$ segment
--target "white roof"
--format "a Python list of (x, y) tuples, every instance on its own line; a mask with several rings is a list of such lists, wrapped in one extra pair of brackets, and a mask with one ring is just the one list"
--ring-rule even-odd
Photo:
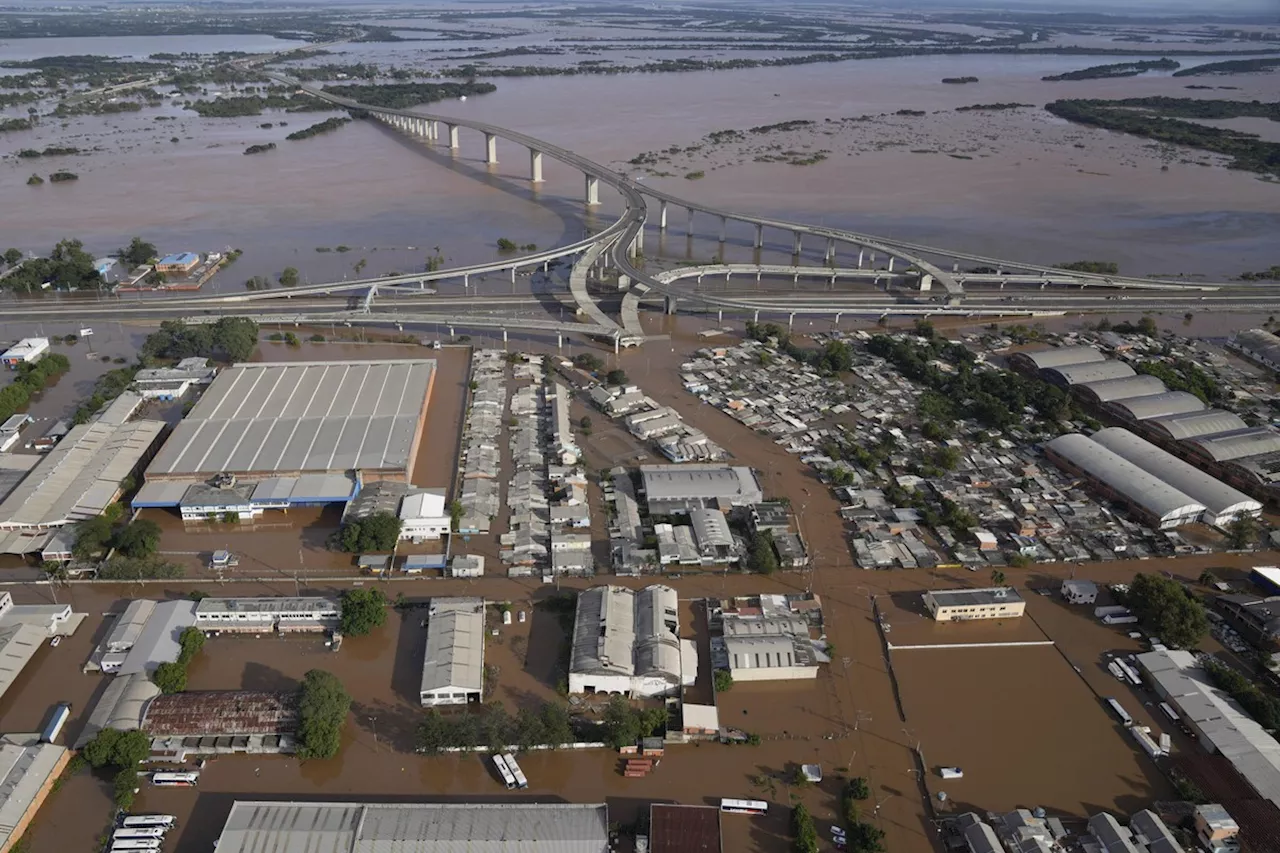
[(1217, 409), (1206, 410), (1162, 417), (1148, 420), (1148, 424), (1157, 428), (1176, 440), (1182, 440), (1228, 432), (1247, 428), (1247, 424), (1237, 414)]
[(47, 743), (18, 743), (6, 736), (0, 742), (0, 846), (7, 847), (16, 840), (14, 832), (28, 811), (42, 799), (41, 792), (54, 774), (59, 762), (67, 751), (64, 747)]
[(1107, 359), (1099, 350), (1091, 346), (1080, 345), (1053, 348), (1039, 351), (1025, 351), (1018, 354), (1032, 362), (1039, 369), (1094, 362), (1101, 362)]
[(1123, 416), (1133, 420), (1142, 420), (1204, 410), (1206, 405), (1192, 394), (1182, 391), (1168, 391), (1159, 394), (1117, 399), (1109, 402), (1107, 405)]
[(1195, 516), (1204, 512), (1206, 507), (1189, 496), (1082, 434), (1074, 433), (1057, 437), (1045, 445), (1051, 451), (1125, 499), (1163, 521), (1185, 516)]
[(1145, 396), (1162, 393), (1168, 390), (1163, 381), (1156, 377), (1145, 375), (1129, 375), (1116, 378), (1081, 383), (1079, 387), (1086, 389), (1095, 400), (1103, 402), (1119, 399)]
[(1101, 362), (1065, 365), (1058, 367), (1045, 368), (1044, 372), (1048, 374), (1055, 374), (1063, 380), (1067, 385), (1077, 385), (1121, 378), (1133, 378), (1136, 374), (1133, 368), (1123, 362), (1109, 360)]
[(1245, 494), (1123, 428), (1106, 428), (1094, 434), (1092, 440), (1207, 507), (1214, 516), (1260, 511), (1263, 505)]
[(575, 673), (631, 675), (660, 675), (678, 682), (681, 676), (681, 666), (677, 616), (678, 598), (674, 588), (654, 584), (637, 591), (617, 586), (600, 586), (583, 591), (578, 598), (570, 670)]
[(1245, 428), (1231, 432), (1194, 438), (1190, 440), (1214, 461), (1223, 462), (1271, 453), (1280, 451), (1280, 433), (1269, 427)]
[(444, 490), (439, 489), (425, 490), (407, 495), (401, 503), (399, 517), (403, 520), (408, 520), (430, 518), (439, 518), (445, 515)]
[(432, 598), (429, 612), (421, 688), (423, 692), (447, 688), (477, 692), (482, 691), (484, 639), (484, 600), (480, 598), (442, 598)]

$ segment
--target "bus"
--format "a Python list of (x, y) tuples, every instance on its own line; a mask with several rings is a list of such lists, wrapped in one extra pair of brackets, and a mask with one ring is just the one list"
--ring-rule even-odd
[(495, 753), (491, 756), (492, 762), (499, 774), (508, 790), (516, 788), (517, 784), (516, 778), (508, 766), (503, 755)]
[(502, 756), (515, 781), (517, 787), (523, 789), (528, 787), (528, 782), (527, 778), (518, 764), (514, 755), (510, 753), (507, 753)]
[(157, 838), (150, 839), (129, 839), (113, 840), (108, 853), (117, 853), (117, 851), (137, 851), (160, 850), (162, 845), (162, 840)]
[(768, 803), (763, 801), (723, 798), (720, 807), (721, 812), (764, 816), (768, 812)]
[(166, 834), (169, 828), (156, 826), (150, 827), (123, 827), (116, 830), (113, 835), (113, 839), (163, 838)]
[(151, 781), (153, 785), (164, 787), (195, 787), (199, 777), (199, 772), (170, 772), (156, 771), (151, 774)]
[(175, 815), (137, 815), (125, 816), (121, 821), (121, 827), (160, 827), (168, 829), (176, 826), (177, 822)]
[(1133, 722), (1132, 718), (1114, 698), (1108, 698), (1104, 700), (1115, 714), (1126, 727), (1131, 726)]
[(1176, 724), (1180, 724), (1181, 720), (1175, 710), (1166, 702), (1161, 702), (1159, 706), (1161, 710), (1170, 720)]

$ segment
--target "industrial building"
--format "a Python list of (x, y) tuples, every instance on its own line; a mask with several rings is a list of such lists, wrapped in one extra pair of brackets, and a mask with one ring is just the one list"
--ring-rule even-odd
[(54, 605), (14, 605), (10, 591), (0, 591), (0, 698), (10, 689), (22, 671), (49, 637), (72, 635), (87, 615), (73, 612), (70, 604)]
[(711, 646), (713, 668), (728, 670), (735, 680), (750, 681), (816, 679), (820, 663), (828, 662), (824, 642), (812, 640), (810, 629), (821, 626), (821, 603), (816, 596), (761, 595), (755, 598), (738, 599), (708, 603), (708, 624), (720, 632), (712, 635)]
[(196, 624), (197, 603), (189, 600), (158, 601), (139, 599), (130, 602), (114, 622), (107, 636), (90, 657), (84, 670), (123, 675), (135, 673), (151, 674), (162, 663), (176, 661), (181, 651), (179, 640), (183, 630)]
[(253, 518), (266, 510), (352, 501), (365, 483), (383, 480), (410, 482), (434, 379), (434, 360), (384, 360), (346, 363), (316, 362), (237, 364), (220, 372), (192, 411), (181, 421), (146, 472), (146, 480), (132, 506), (177, 508), (187, 520), (232, 512)]
[(1085, 382), (1075, 386), (1072, 390), (1089, 402), (1096, 405), (1119, 399), (1140, 397), (1163, 393), (1168, 390), (1163, 381), (1156, 377), (1144, 374), (1096, 381)]
[(1169, 529), (1201, 520), (1207, 508), (1184, 493), (1082, 434), (1074, 433), (1060, 436), (1043, 445), (1046, 454), (1057, 466), (1084, 476), (1106, 496), (1124, 503), (1145, 522), (1158, 529)]
[(411, 850), (415, 853), (450, 853), (465, 849), (474, 853), (498, 853), (517, 850), (521, 853), (610, 853), (607, 805), (602, 804), (462, 803), (355, 803), (235, 801), (215, 845), (219, 853), (259, 853), (263, 851), (360, 851)]
[(654, 803), (650, 807), (649, 834), (649, 853), (721, 853), (720, 810), (716, 806)]
[(1123, 362), (1106, 360), (1099, 362), (1093, 362), (1042, 368), (1040, 374), (1042, 378), (1062, 388), (1066, 388), (1111, 380), (1133, 378), (1137, 375), (1133, 368)]
[(661, 585), (653, 585), (637, 591), (617, 586), (600, 586), (583, 591), (578, 597), (572, 641), (569, 681), (569, 693), (602, 693), (642, 697), (671, 696), (696, 679), (696, 651), (692, 642), (679, 638), (678, 599), (675, 589)]
[(1262, 798), (1280, 806), (1280, 743), (1241, 709), (1237, 703), (1213, 685), (1191, 652), (1175, 650), (1149, 652), (1138, 655), (1138, 661), (1159, 697), (1173, 706), (1181, 718), (1197, 735), (1199, 745), (1208, 753), (1222, 755)]
[(1113, 416), (1128, 421), (1139, 421), (1201, 411), (1207, 408), (1199, 398), (1187, 392), (1181, 391), (1166, 391), (1162, 393), (1112, 400), (1104, 405), (1104, 409)]
[(74, 745), (75, 749), (81, 749), (95, 738), (100, 731), (107, 729), (126, 731), (140, 727), (147, 707), (151, 700), (160, 695), (160, 690), (145, 673), (127, 674), (110, 679), (90, 714)]
[(1248, 428), (1245, 422), (1236, 414), (1218, 409), (1207, 409), (1200, 411), (1149, 419), (1141, 425), (1152, 432), (1156, 437), (1169, 441), (1181, 441), (1224, 433)]
[(1233, 628), (1252, 644), (1260, 647), (1275, 648), (1280, 642), (1280, 595), (1261, 596), (1241, 593), (1217, 596), (1216, 602), (1220, 611), (1224, 614)]
[(182, 762), (190, 755), (250, 753), (254, 754), (291, 753), (296, 750), (296, 738), (299, 722), (299, 693), (295, 691), (281, 692), (255, 691), (189, 691), (178, 693), (157, 695), (146, 703), (140, 723), (136, 725), (152, 738), (152, 757)]
[(1250, 329), (1238, 333), (1227, 342), (1227, 347), (1239, 353), (1245, 357), (1272, 370), (1280, 370), (1280, 337), (1264, 329)]
[(145, 399), (173, 400), (182, 398), (191, 387), (210, 384), (217, 375), (217, 369), (209, 366), (208, 359), (200, 357), (184, 358), (173, 367), (151, 368), (141, 369), (135, 374), (132, 388)]
[(62, 746), (40, 742), (37, 735), (0, 735), (0, 851), (9, 851), (22, 837), (71, 757), (71, 751)]
[(1015, 588), (1009, 587), (993, 587), (976, 589), (930, 590), (922, 596), (926, 608), (936, 622), (1012, 618), (1021, 617), (1025, 610), (1025, 602)]
[(1217, 434), (1199, 436), (1188, 439), (1188, 445), (1193, 454), (1200, 456), (1212, 462), (1223, 463), (1245, 458), (1272, 454), (1280, 452), (1280, 433), (1266, 427), (1247, 427)]
[(255, 634), (278, 633), (322, 632), (336, 628), (341, 616), (341, 605), (337, 599), (315, 597), (213, 598), (207, 597), (196, 603), (195, 626), (206, 633), (251, 633)]
[(726, 510), (732, 507), (747, 506), (761, 502), (763, 498), (761, 487), (753, 471), (748, 467), (717, 464), (671, 464), (640, 466), (641, 486), (651, 514), (656, 515), (687, 514), (690, 510), (702, 508), (715, 508)]
[(0, 353), (0, 362), (10, 369), (16, 369), (20, 364), (38, 361), (50, 350), (50, 341), (46, 338), (24, 338)]
[(483, 693), (485, 606), (483, 598), (452, 597), (431, 598), (427, 622), (427, 633), (420, 692), (421, 705), (425, 706), (481, 703)]
[(1043, 369), (1090, 363), (1099, 363), (1107, 360), (1105, 355), (1095, 347), (1084, 345), (1051, 348), (1034, 351), (1023, 351), (1012, 354), (1009, 360), (1012, 367), (1028, 372), (1037, 372)]
[(1128, 430), (1120, 428), (1107, 428), (1092, 434), (1091, 440), (1207, 507), (1201, 519), (1210, 526), (1223, 527), (1241, 517), (1255, 517), (1262, 512), (1262, 504), (1229, 485), (1165, 451)]

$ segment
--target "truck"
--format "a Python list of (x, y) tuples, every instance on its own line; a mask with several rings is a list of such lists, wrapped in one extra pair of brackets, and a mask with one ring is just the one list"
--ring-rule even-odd
[(59, 735), (69, 716), (71, 708), (70, 704), (65, 702), (56, 705), (50, 720), (43, 730), (39, 740), (44, 743), (53, 743)]

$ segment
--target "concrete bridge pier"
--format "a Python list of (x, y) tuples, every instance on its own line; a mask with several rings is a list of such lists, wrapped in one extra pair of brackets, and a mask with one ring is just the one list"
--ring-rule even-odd
[(562, 333), (557, 333), (557, 349), (560, 350), (563, 348), (563, 337)]
[(874, 251), (870, 251), (868, 260), (870, 265), (874, 268), (876, 260), (876, 255)]
[(534, 149), (530, 149), (530, 181), (533, 183), (539, 183), (543, 182), (542, 164), (542, 152), (538, 151)]
[(757, 224), (755, 227), (755, 237), (753, 245), (754, 249), (759, 249), (763, 247), (764, 243), (763, 236), (763, 225)]
[(487, 165), (495, 165), (498, 163), (497, 156), (497, 136), (486, 132), (484, 135), (485, 139), (486, 153), (486, 159), (485, 161)]
[(660, 232), (665, 232), (667, 225), (667, 207), (668, 203), (665, 201), (659, 201), (659, 228)]
[(959, 271), (959, 263), (957, 262), (953, 262), (952, 268), (952, 272), (954, 273), (958, 273)]
[(828, 238), (824, 255), (824, 261), (829, 264), (834, 262), (836, 255), (836, 242), (834, 238)]
[(517, 270), (515, 266), (510, 267), (510, 280), (513, 285), (516, 283), (516, 278)]
[(502, 330), (504, 349), (508, 348), (507, 347), (508, 339), (508, 333), (506, 328), (503, 328)]
[(464, 274), (463, 277), (464, 291), (469, 288), (469, 274)]
[(717, 322), (722, 324), (723, 320), (723, 309), (719, 309), (717, 312)]
[(888, 259), (888, 271), (893, 273), (895, 261), (896, 260), (894, 256), (890, 255)]
[(640, 228), (637, 232), (631, 246), (631, 257), (641, 257), (644, 252), (644, 224), (642, 223)]
[(450, 325), (448, 328), (450, 338), (456, 337), (455, 332), (454, 326)]
[(834, 325), (837, 330), (838, 330), (842, 315), (842, 312), (838, 312), (835, 314)]
[(587, 206), (595, 206), (599, 205), (599, 192), (598, 190), (599, 182), (597, 177), (590, 175), (585, 175), (585, 202)]
[(793, 233), (793, 256), (799, 256), (802, 251), (802, 232), (797, 231)]
[(691, 208), (687, 210), (687, 234), (691, 239), (694, 234), (694, 210)]
[(428, 133), (430, 141), (434, 144), (439, 141), (439, 122), (435, 120), (429, 120), (427, 124)]
[(753, 322), (758, 323), (760, 314), (759, 310), (755, 310), (753, 316)]
[(722, 216), (720, 220), (719, 242), (722, 244), (726, 242), (727, 234), (727, 217)]
[(458, 126), (453, 124), (448, 124), (447, 128), (449, 136), (449, 145), (450, 149), (455, 151), (459, 149), (459, 139)]
[(756, 280), (757, 284), (759, 284), (761, 280), (762, 275), (761, 271), (757, 268), (756, 276)]
[(614, 331), (613, 339), (614, 349), (615, 355), (619, 353), (620, 349), (621, 331)]
[(861, 248), (859, 250), (858, 257), (857, 268), (862, 270), (864, 263), (864, 258), (865, 250)]
[(617, 286), (620, 291), (628, 289), (631, 283), (630, 277), (624, 274), (620, 274), (618, 278)]
[(788, 328), (790, 331), (793, 327), (795, 314), (791, 312), (788, 316)]
[(672, 296), (666, 296), (665, 299), (664, 310), (667, 315), (674, 315), (677, 313), (678, 299)]

